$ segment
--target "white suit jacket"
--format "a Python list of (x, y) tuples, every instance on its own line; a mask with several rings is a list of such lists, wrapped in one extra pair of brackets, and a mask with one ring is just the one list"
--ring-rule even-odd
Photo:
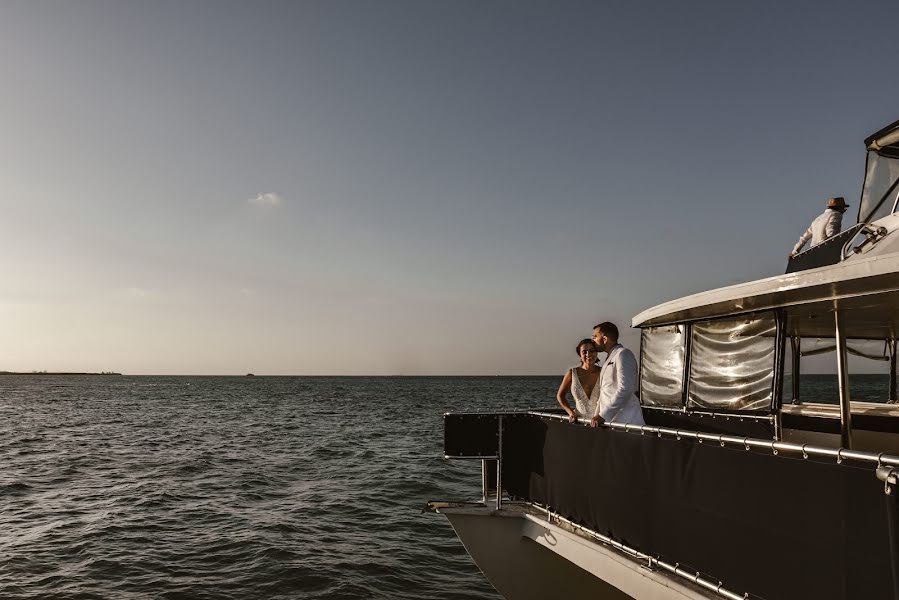
[(607, 422), (630, 423), (640, 425), (645, 424), (638, 398), (635, 393), (637, 389), (637, 362), (631, 351), (618, 344), (610, 351), (601, 371), (599, 380), (600, 392), (597, 413)]
[(793, 254), (799, 253), (807, 242), (811, 241), (810, 246), (814, 246), (841, 232), (841, 226), (842, 214), (838, 211), (828, 208), (822, 214), (815, 218), (808, 229), (802, 235), (793, 250)]

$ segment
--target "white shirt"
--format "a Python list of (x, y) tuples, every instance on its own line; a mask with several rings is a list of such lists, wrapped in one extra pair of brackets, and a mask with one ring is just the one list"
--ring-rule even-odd
[(631, 351), (618, 344), (610, 351), (601, 371), (599, 380), (600, 392), (597, 413), (607, 422), (630, 423), (640, 425), (645, 424), (639, 401), (635, 393), (637, 388), (637, 365), (635, 357)]
[(810, 248), (841, 232), (841, 228), (842, 212), (828, 208), (822, 214), (815, 218), (807, 230), (802, 235), (793, 250), (793, 254), (798, 254), (807, 242), (811, 241)]

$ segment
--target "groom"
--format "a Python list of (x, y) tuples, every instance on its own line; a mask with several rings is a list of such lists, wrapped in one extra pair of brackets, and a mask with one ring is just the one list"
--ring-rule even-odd
[(600, 394), (596, 413), (591, 420), (591, 426), (596, 427), (606, 421), (641, 425), (645, 424), (639, 401), (635, 393), (637, 388), (637, 364), (633, 353), (618, 343), (619, 331), (613, 323), (605, 322), (595, 325), (593, 338), (599, 351), (608, 354), (599, 376)]

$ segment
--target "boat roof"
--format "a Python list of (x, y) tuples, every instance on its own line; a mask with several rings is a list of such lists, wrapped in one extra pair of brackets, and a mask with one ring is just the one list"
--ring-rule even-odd
[(878, 154), (892, 158), (899, 158), (899, 121), (896, 121), (868, 137), (865, 141), (865, 145), (868, 150), (877, 152)]
[(634, 317), (631, 324), (635, 327), (646, 327), (718, 318), (777, 308), (828, 302), (832, 308), (837, 301), (889, 292), (899, 291), (899, 252), (885, 255), (859, 258), (815, 269), (776, 276), (699, 293), (664, 303), (645, 310)]

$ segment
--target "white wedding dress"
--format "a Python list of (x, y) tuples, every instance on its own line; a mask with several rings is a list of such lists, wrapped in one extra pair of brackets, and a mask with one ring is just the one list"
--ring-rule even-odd
[(575, 412), (579, 418), (591, 419), (596, 413), (600, 391), (600, 382), (598, 377), (589, 397), (581, 384), (577, 371), (577, 366), (570, 369), (572, 378), (570, 391), (571, 395), (575, 402)]

